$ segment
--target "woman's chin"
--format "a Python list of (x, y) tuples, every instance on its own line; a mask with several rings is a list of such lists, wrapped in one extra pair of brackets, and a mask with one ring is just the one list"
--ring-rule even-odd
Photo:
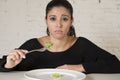
[(66, 36), (58, 35), (54, 37), (57, 39), (62, 39)]

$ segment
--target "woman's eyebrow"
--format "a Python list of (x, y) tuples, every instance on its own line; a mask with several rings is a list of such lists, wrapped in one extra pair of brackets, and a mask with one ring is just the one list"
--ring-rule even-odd
[(63, 14), (62, 16), (70, 17), (71, 16), (67, 15)]
[(55, 17), (55, 15), (49, 15), (49, 17)]
[[(68, 15), (63, 14), (63, 15), (61, 16), (70, 18), (70, 16)], [(56, 17), (56, 15), (49, 15), (49, 17)]]

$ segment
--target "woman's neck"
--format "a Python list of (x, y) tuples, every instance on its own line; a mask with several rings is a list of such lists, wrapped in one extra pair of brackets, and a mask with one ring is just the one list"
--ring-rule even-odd
[(63, 51), (69, 48), (72, 44), (71, 45), (72, 40), (71, 42), (72, 38), (73, 37), (66, 37), (61, 39), (57, 39), (52, 37), (49, 37), (49, 39), (53, 44), (52, 48), (51, 46), (49, 50), (55, 52)]
[(78, 37), (65, 37), (61, 39), (57, 39), (50, 36), (46, 36), (42, 37), (38, 39), (41, 45), (45, 46), (46, 42), (51, 42), (54, 44), (49, 48), (48, 49), (49, 51), (54, 52), (59, 52), (64, 51), (68, 49), (76, 42), (77, 38)]

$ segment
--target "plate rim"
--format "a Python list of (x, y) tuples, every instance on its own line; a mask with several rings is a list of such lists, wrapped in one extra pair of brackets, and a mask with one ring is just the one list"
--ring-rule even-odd
[[(61, 72), (65, 72), (69, 73), (70, 72), (78, 74), (81, 73), (79, 74), (83, 76), (79, 79), (82, 80), (86, 78), (86, 74), (78, 71), (65, 69), (58, 69), (54, 68), (56, 69), (50, 68), (46, 68), (44, 69), (36, 69), (30, 70), (24, 73), (24, 77), (28, 79), (40, 80), (44, 80), (42, 79), (40, 79), (32, 77), (26, 76), (29, 74), (33, 72), (34, 72), (38, 71), (36, 72), (42, 71), (46, 71), (44, 72), (49, 71), (49, 72), (52, 71), (56, 71), (54, 72), (58, 71)], [(77, 74), (77, 76), (78, 76), (78, 75)], [(73, 80), (74, 80), (74, 79), (73, 78)]]

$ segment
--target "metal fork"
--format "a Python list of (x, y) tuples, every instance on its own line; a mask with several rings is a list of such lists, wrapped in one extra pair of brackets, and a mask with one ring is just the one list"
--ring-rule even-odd
[(47, 50), (47, 47), (43, 47), (43, 48), (31, 50), (26, 53), (36, 52), (34, 51), (43, 52)]

